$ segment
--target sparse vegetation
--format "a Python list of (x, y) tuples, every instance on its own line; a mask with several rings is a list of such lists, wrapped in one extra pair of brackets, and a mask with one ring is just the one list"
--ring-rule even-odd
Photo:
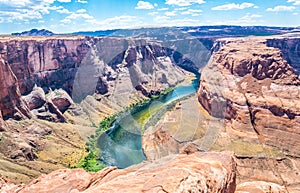
[(90, 151), (86, 157), (77, 165), (77, 168), (82, 168), (89, 172), (97, 172), (104, 168), (106, 166), (102, 164), (97, 160), (98, 158), (98, 151)]

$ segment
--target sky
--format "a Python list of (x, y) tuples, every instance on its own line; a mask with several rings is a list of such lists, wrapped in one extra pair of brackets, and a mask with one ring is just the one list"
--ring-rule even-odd
[(35, 28), (40, 29), (47, 29), (56, 33), (67, 33), (81, 31), (91, 31), (111, 29), (121, 29), (147, 27), (176, 26), (224, 25), (237, 25), (250, 26), (254, 25), (275, 26), (300, 26), (300, 0), (227, 0), (223, 1), (219, 0), (146, 0), (142, 1), (138, 0), (0, 0), (0, 34), (9, 34), (13, 32), (21, 32)]

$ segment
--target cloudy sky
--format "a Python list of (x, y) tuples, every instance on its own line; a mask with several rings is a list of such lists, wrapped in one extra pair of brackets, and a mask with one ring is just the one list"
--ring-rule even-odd
[(62, 33), (78, 31), (98, 30), (127, 28), (170, 26), (186, 26), (209, 25), (255, 25), (278, 26), (300, 26), (300, 0), (221, 0), (146, 0), (142, 1), (136, 0), (0, 0), (0, 34), (7, 34), (13, 32), (18, 32), (36, 28), (40, 29), (44, 28), (57, 33)]

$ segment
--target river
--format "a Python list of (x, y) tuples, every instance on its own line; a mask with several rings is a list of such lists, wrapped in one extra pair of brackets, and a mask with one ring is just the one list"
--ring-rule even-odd
[(158, 98), (152, 101), (143, 108), (142, 108), (137, 111), (132, 111), (123, 113), (112, 125), (110, 129), (105, 132), (99, 137), (97, 141), (97, 145), (101, 152), (99, 156), (101, 161), (106, 165), (112, 166), (116, 166), (119, 168), (125, 168), (134, 164), (137, 164), (141, 162), (146, 159), (142, 149), (142, 131), (147, 128), (144, 128), (145, 117), (153, 116), (158, 110), (167, 105), (175, 101), (191, 94), (195, 93), (198, 87), (199, 81), (199, 76), (196, 77), (189, 85), (185, 86), (179, 86), (169, 93)]

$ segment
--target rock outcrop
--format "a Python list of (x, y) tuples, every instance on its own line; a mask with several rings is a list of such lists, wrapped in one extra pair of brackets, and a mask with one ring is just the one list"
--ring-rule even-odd
[(97, 173), (86, 173), (83, 169), (65, 170), (59, 170), (47, 175), (43, 175), (29, 184), (17, 186), (0, 180), (0, 190), (9, 193), (17, 192), (21, 193), (32, 192), (86, 192), (149, 192), (223, 192), (234, 193), (236, 186), (235, 180), (236, 174), (236, 167), (232, 153), (227, 152), (219, 153), (209, 152), (211, 153), (202, 153), (198, 152), (190, 155), (171, 155), (155, 162), (146, 162), (121, 170), (110, 167), (104, 169)]
[[(28, 108), (25, 103), (21, 98), (21, 94), (18, 85), (17, 79), (13, 73), (9, 64), (4, 60), (3, 55), (1, 53), (0, 58), (0, 83), (1, 81), (0, 88), (0, 117), (5, 119), (9, 118), (20, 119), (25, 117), (30, 118), (31, 114)], [(4, 126), (1, 118), (0, 126)]]
[[(223, 45), (213, 56), (205, 69), (203, 70), (200, 85), (198, 92), (198, 98), (203, 107), (213, 116), (226, 119), (226, 132), (234, 136), (253, 142), (261, 143), (277, 147), (292, 154), (299, 155), (300, 149), (299, 133), (300, 109), (299, 87), (300, 81), (293, 68), (285, 59), (282, 52), (278, 49), (271, 47), (267, 47), (267, 38), (257, 37), (251, 38), (227, 39), (220, 40), (219, 44)], [(298, 41), (297, 37), (294, 41)]]
[(14, 133), (8, 133), (8, 131), (6, 135), (1, 141), (0, 152), (4, 154), (7, 158), (13, 159), (19, 161), (32, 161), (37, 159), (37, 155), (36, 151), (40, 150), (42, 145), (41, 139), (47, 135), (51, 134), (52, 130), (50, 128), (46, 127), (41, 127), (36, 124), (33, 124), (29, 126), (24, 128), (18, 129), (20, 128), (13, 128), (17, 131)]

